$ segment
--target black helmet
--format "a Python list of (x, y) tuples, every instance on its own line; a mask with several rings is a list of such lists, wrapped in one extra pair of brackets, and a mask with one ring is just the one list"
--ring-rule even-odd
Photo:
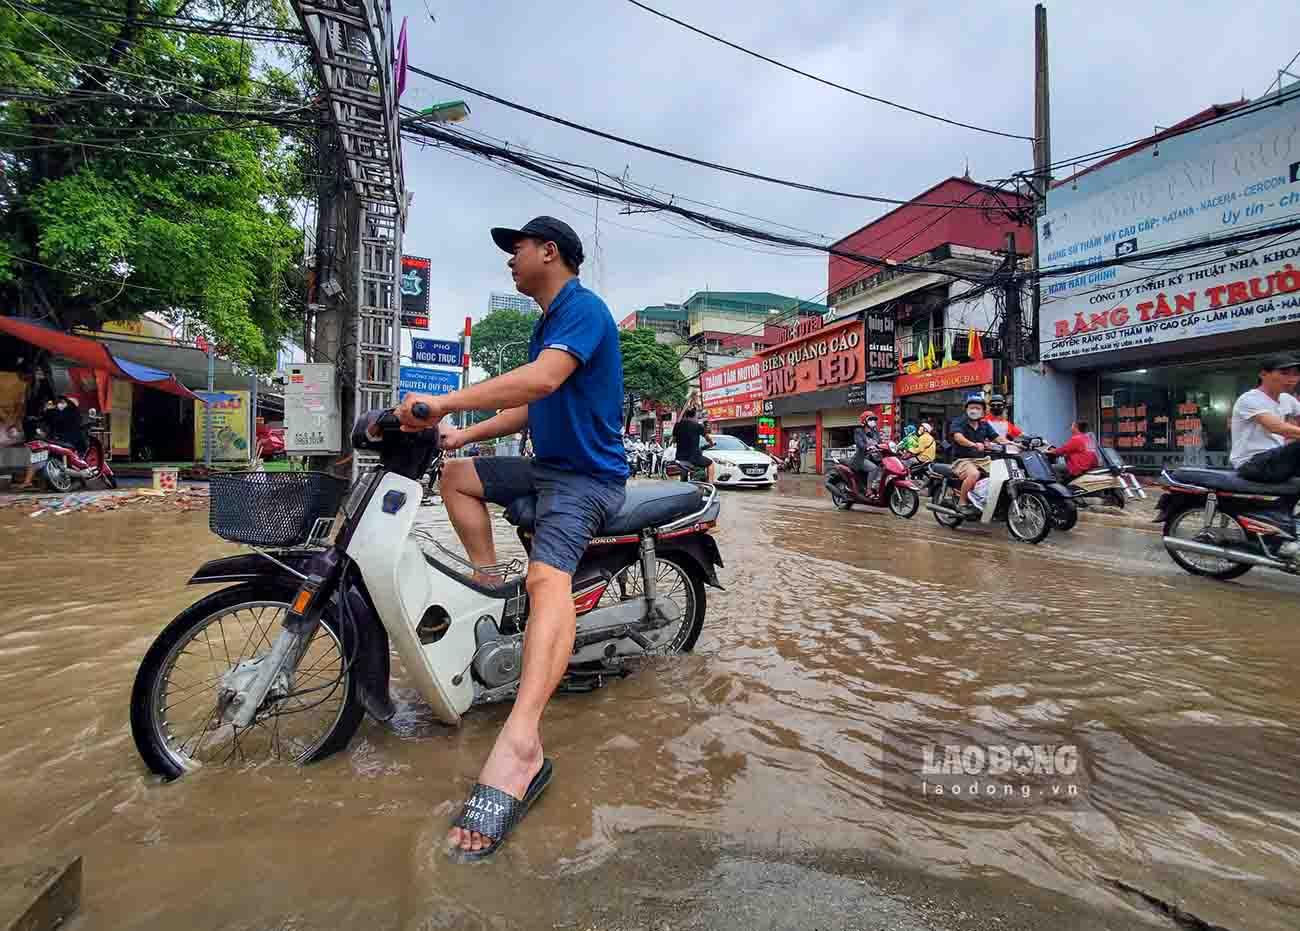
[(1006, 401), (1005, 396), (1000, 393), (993, 393), (989, 400), (989, 406), (994, 408), (1005, 407), (1006, 405)]

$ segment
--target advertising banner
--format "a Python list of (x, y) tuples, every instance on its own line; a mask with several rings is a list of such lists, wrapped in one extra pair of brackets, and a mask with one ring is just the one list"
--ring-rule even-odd
[(945, 368), (934, 369), (911, 375), (900, 375), (894, 382), (893, 389), (895, 397), (901, 397), (965, 387), (975, 387), (993, 383), (993, 359), (982, 359)]
[[(1038, 229), (1043, 271), (1061, 270), (1209, 238), (1266, 229), (1300, 217), (1300, 88), (1244, 105), (1238, 115), (1160, 142), (1051, 189)], [(1118, 264), (1043, 280), (1039, 334), (1041, 358), (1052, 360), (1300, 320), (1300, 250), (1278, 242), (1276, 234), (1243, 240), (1209, 254), (1192, 252), (1129, 265)]]
[(412, 342), (412, 359), (416, 364), (439, 365), (461, 367), (461, 345), (459, 341), (453, 340), (442, 340), (415, 338)]
[(413, 392), (435, 395), (447, 394), (459, 388), (459, 373), (435, 370), (411, 366), (401, 366), (399, 372), (399, 388), (398, 397), (399, 401), (407, 394)]
[(896, 371), (896, 320), (892, 310), (887, 314), (868, 314), (866, 322), (867, 334), (867, 363), (868, 373), (873, 375)]
[(215, 461), (240, 461), (250, 459), (252, 450), (250, 439), (250, 391), (195, 392), (200, 400), (194, 401), (195, 456), (196, 460), (206, 459), (205, 432), (205, 406), (211, 419), (211, 433), (213, 440), (213, 449), (211, 458)]
[(419, 329), (427, 329), (429, 325), (429, 299), (431, 260), (428, 258), (403, 255), (401, 261), (400, 291), (401, 295), (401, 326)]
[(709, 420), (725, 420), (758, 416), (761, 412), (764, 389), (761, 359), (747, 359), (705, 372), (701, 374), (702, 399)]
[(826, 327), (808, 338), (780, 346), (760, 354), (766, 396), (770, 398), (822, 390), (861, 381), (865, 373), (865, 344), (862, 322), (850, 320)]

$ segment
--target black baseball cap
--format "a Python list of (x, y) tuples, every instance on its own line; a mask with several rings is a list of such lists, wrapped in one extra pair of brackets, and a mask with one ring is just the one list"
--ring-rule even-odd
[(1300, 368), (1300, 354), (1290, 353), (1279, 353), (1267, 356), (1261, 360), (1259, 367), (1260, 371), (1273, 371), (1288, 368)]
[(575, 270), (579, 268), (584, 258), (582, 243), (575, 231), (569, 225), (558, 219), (547, 216), (540, 216), (531, 220), (520, 229), (502, 228), (491, 228), (491, 234), (494, 241), (504, 252), (512, 253), (515, 245), (520, 239), (531, 238), (555, 243), (562, 257)]

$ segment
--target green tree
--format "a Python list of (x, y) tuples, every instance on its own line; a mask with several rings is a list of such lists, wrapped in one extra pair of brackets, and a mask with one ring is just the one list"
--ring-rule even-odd
[(288, 11), (282, 0), (103, 0), (95, 5), (49, 0), (40, 11), (18, 4), (0, 4), (0, 85), (5, 91), (0, 110), (0, 298), (4, 307), (47, 307), (65, 328), (137, 317), (148, 310), (187, 318), (206, 326), (220, 350), (260, 369), (272, 366), (277, 345), (301, 317), (300, 276), (303, 237), (294, 224), (294, 200), (307, 194), (308, 149), (293, 133), (312, 131), (314, 110), (301, 103), (304, 89), (288, 72), (256, 60), (256, 42), (217, 35), (230, 21), (271, 29), (289, 25)]
[(528, 360), (528, 344), (533, 329), (541, 315), (537, 312), (528, 312), (503, 308), (491, 312), (473, 325), (472, 348), (474, 364), (486, 371), (491, 378), (525, 364)]
[(688, 385), (679, 368), (679, 357), (669, 345), (657, 342), (653, 330), (645, 328), (619, 330), (624, 374), (624, 395), (642, 401), (661, 403), (672, 408), (679, 408), (686, 400)]

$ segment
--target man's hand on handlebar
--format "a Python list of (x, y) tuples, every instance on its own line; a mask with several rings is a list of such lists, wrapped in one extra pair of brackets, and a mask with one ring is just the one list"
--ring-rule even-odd
[(418, 432), (438, 425), (439, 421), (450, 411), (434, 396), (425, 394), (411, 393), (406, 395), (394, 412), (401, 424), (402, 432)]
[(465, 430), (453, 427), (441, 427), (439, 433), (440, 447), (446, 451), (453, 451), (462, 448), (467, 442)]

